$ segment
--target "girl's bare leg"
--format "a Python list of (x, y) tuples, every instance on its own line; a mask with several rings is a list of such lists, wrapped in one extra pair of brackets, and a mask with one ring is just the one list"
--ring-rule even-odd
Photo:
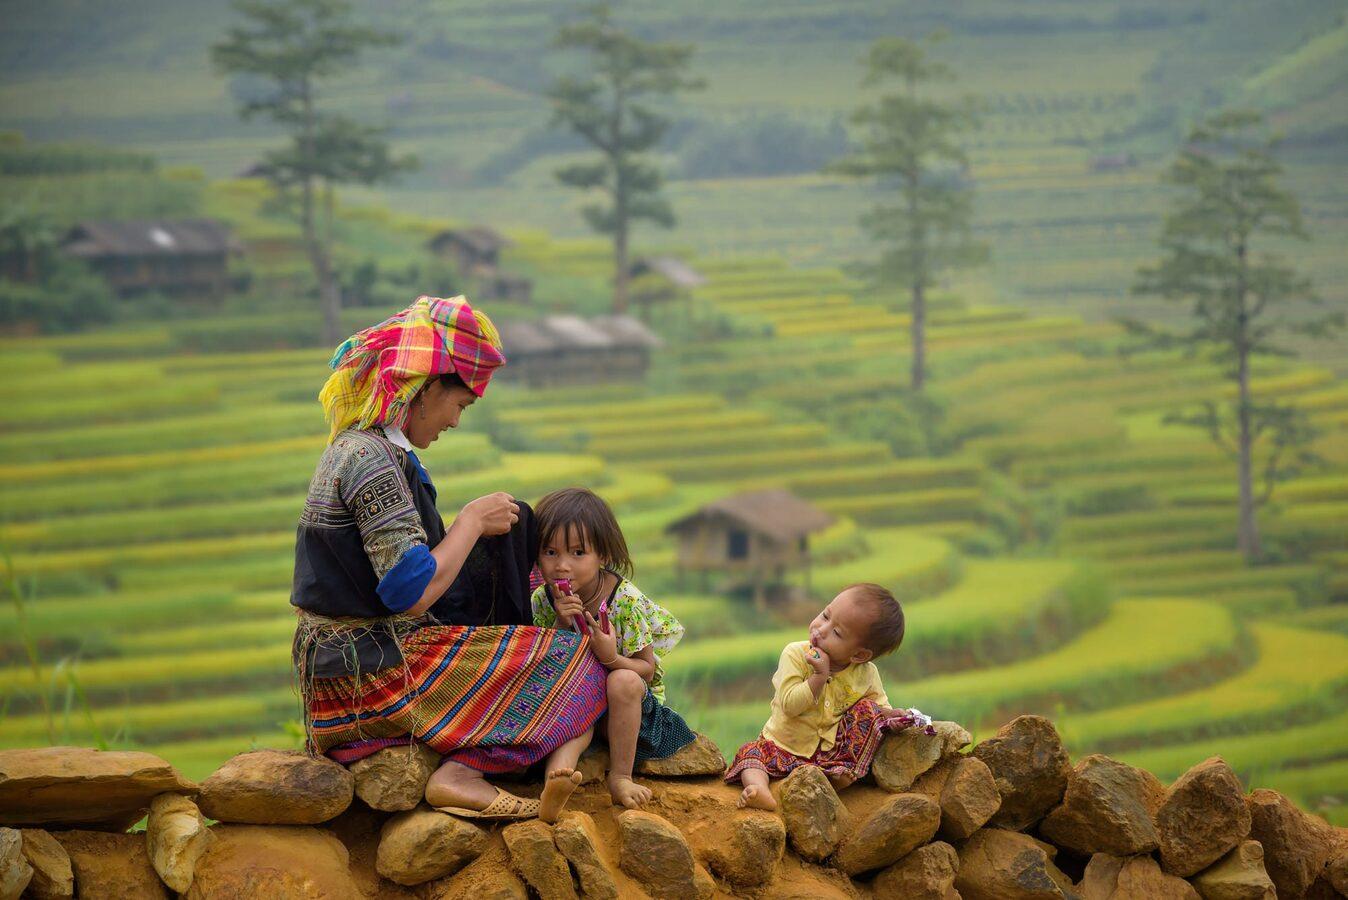
[(641, 708), (646, 690), (646, 682), (635, 672), (628, 669), (616, 669), (609, 672), (607, 686), (609, 708), (605, 720), (606, 733), (609, 745), (610, 761), (607, 783), (614, 803), (630, 809), (639, 808), (651, 800), (652, 792), (632, 779), (638, 733), (641, 722)]
[(550, 824), (556, 822), (571, 795), (582, 781), (582, 775), (575, 768), (581, 753), (588, 747), (593, 735), (593, 727), (579, 736), (558, 747), (547, 759), (545, 784), (540, 799), (539, 819)]
[(425, 800), (433, 807), (457, 807), (480, 810), (486, 807), (497, 796), (497, 789), (484, 779), (483, 772), (455, 762), (446, 761), (432, 775), (425, 789)]
[(750, 807), (772, 811), (777, 809), (777, 803), (770, 790), (769, 785), (770, 780), (767, 772), (761, 769), (748, 768), (741, 771), (740, 776), (742, 782), (745, 786), (737, 803), (738, 808)]

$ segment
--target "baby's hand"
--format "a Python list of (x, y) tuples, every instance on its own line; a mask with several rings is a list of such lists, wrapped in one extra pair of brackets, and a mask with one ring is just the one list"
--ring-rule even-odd
[(807, 661), (813, 669), (816, 674), (828, 675), (830, 664), (829, 658), (825, 655), (817, 648), (811, 647), (806, 656)]

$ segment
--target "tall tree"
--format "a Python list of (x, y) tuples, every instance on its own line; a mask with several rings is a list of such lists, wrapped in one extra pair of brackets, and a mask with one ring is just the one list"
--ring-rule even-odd
[(555, 173), (562, 183), (586, 191), (600, 191), (606, 199), (583, 208), (584, 217), (594, 231), (612, 236), (614, 255), (614, 312), (626, 312), (628, 305), (629, 240), (633, 222), (645, 219), (669, 229), (676, 220), (668, 200), (661, 195), (662, 177), (658, 168), (641, 155), (655, 148), (668, 129), (669, 121), (645, 103), (645, 98), (675, 95), (678, 91), (699, 89), (703, 83), (687, 75), (693, 49), (691, 45), (645, 41), (620, 30), (613, 21), (610, 4), (603, 2), (586, 6), (584, 20), (561, 27), (553, 42), (555, 47), (585, 51), (591, 62), (590, 72), (583, 77), (563, 76), (548, 91), (554, 110), (553, 123), (569, 127), (599, 152), (599, 160), (565, 166)]
[(386, 129), (366, 125), (340, 114), (318, 109), (319, 90), (325, 81), (350, 69), (364, 49), (391, 46), (400, 41), (395, 35), (355, 24), (347, 0), (235, 0), (234, 6), (247, 23), (230, 29), (225, 39), (211, 47), (212, 61), (221, 72), (261, 78), (270, 89), (240, 100), (239, 112), (244, 120), (263, 114), (290, 132), (289, 145), (267, 153), (259, 168), (294, 211), (301, 227), (305, 249), (318, 284), (326, 339), (333, 344), (344, 337), (339, 318), (341, 295), (332, 257), (335, 186), (353, 183), (370, 185), (387, 181), (416, 164), (412, 157), (393, 157), (386, 139)]
[(860, 219), (863, 229), (884, 248), (879, 261), (867, 267), (876, 283), (903, 285), (910, 293), (912, 358), (910, 379), (913, 391), (922, 391), (926, 378), (926, 345), (927, 291), (943, 271), (978, 264), (987, 259), (987, 246), (971, 239), (972, 197), (963, 175), (968, 161), (958, 142), (960, 134), (978, 124), (974, 100), (940, 101), (927, 96), (930, 85), (955, 80), (951, 68), (930, 58), (930, 48), (942, 38), (934, 34), (921, 43), (897, 37), (875, 41), (865, 57), (866, 72), (863, 87), (898, 85), (898, 92), (882, 94), (875, 103), (858, 108), (851, 120), (864, 131), (859, 152), (832, 165), (830, 169), (853, 177), (873, 179), (878, 194), (894, 196), (896, 201), (874, 207)]
[[(1179, 189), (1173, 211), (1166, 217), (1159, 243), (1164, 256), (1156, 264), (1139, 268), (1134, 291), (1189, 305), (1192, 327), (1185, 331), (1165, 330), (1133, 319), (1123, 322), (1149, 346), (1179, 347), (1191, 354), (1207, 353), (1223, 364), (1236, 389), (1234, 403), (1208, 401), (1196, 412), (1172, 413), (1167, 421), (1201, 427), (1237, 462), (1239, 490), (1238, 549), (1251, 561), (1263, 553), (1255, 510), (1271, 497), (1275, 485), (1316, 459), (1308, 447), (1314, 433), (1303, 411), (1289, 404), (1255, 398), (1251, 383), (1251, 359), (1260, 355), (1293, 355), (1274, 340), (1280, 333), (1297, 332), (1321, 338), (1344, 324), (1341, 312), (1288, 319), (1284, 309), (1293, 301), (1320, 304), (1309, 283), (1268, 249), (1269, 239), (1307, 239), (1297, 199), (1277, 183), (1282, 170), (1274, 154), (1279, 139), (1266, 131), (1259, 113), (1231, 111), (1218, 114), (1194, 128), (1164, 179)], [(1264, 436), (1270, 446), (1262, 468), (1262, 493), (1254, 493), (1255, 448)]]

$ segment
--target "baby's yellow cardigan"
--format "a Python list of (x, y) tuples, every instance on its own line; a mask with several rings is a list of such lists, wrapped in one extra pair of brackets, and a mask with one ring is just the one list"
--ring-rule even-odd
[(805, 657), (809, 647), (808, 640), (787, 645), (783, 651), (773, 681), (775, 691), (771, 706), (771, 715), (762, 732), (763, 737), (796, 756), (809, 758), (819, 749), (828, 750), (834, 746), (838, 724), (844, 712), (861, 699), (869, 698), (882, 707), (889, 705), (877, 667), (872, 663), (854, 664), (831, 676), (816, 700), (806, 680), (815, 672)]

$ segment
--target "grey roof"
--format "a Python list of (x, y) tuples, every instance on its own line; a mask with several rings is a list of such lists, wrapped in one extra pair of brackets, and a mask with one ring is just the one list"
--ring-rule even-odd
[(432, 245), (437, 245), (448, 239), (456, 240), (468, 246), (477, 253), (489, 253), (503, 247), (510, 246), (512, 242), (496, 231), (488, 227), (472, 227), (468, 228), (443, 230), (434, 235), (428, 243)]
[(612, 337), (615, 344), (621, 346), (655, 348), (663, 346), (663, 341), (642, 322), (631, 315), (605, 315), (591, 319), (592, 325)]
[(697, 511), (668, 525), (665, 531), (676, 532), (707, 519), (727, 518), (747, 528), (769, 536), (781, 542), (790, 542), (827, 527), (835, 521), (832, 516), (786, 490), (771, 489), (741, 493), (724, 497), (702, 507)]
[(556, 341), (534, 321), (507, 320), (496, 323), (501, 336), (504, 350), (508, 361), (519, 356), (527, 356), (552, 352), (556, 347)]
[(554, 337), (560, 347), (567, 347), (575, 349), (600, 349), (614, 346), (614, 340), (611, 336), (595, 327), (590, 321), (574, 315), (555, 315), (544, 317), (539, 324)]
[(607, 315), (588, 319), (573, 315), (552, 315), (532, 320), (506, 320), (498, 324), (507, 358), (621, 347), (654, 348), (662, 345), (661, 339), (632, 316)]
[(706, 284), (706, 278), (686, 263), (674, 257), (652, 257), (637, 259), (632, 265), (629, 271), (634, 276), (643, 274), (648, 271), (661, 275), (679, 287), (690, 289)]
[(116, 256), (185, 255), (205, 255), (235, 252), (241, 248), (230, 236), (229, 227), (221, 221), (203, 218), (188, 219), (134, 220), (90, 220), (77, 223), (67, 233), (62, 242), (62, 249), (73, 255), (88, 258)]

